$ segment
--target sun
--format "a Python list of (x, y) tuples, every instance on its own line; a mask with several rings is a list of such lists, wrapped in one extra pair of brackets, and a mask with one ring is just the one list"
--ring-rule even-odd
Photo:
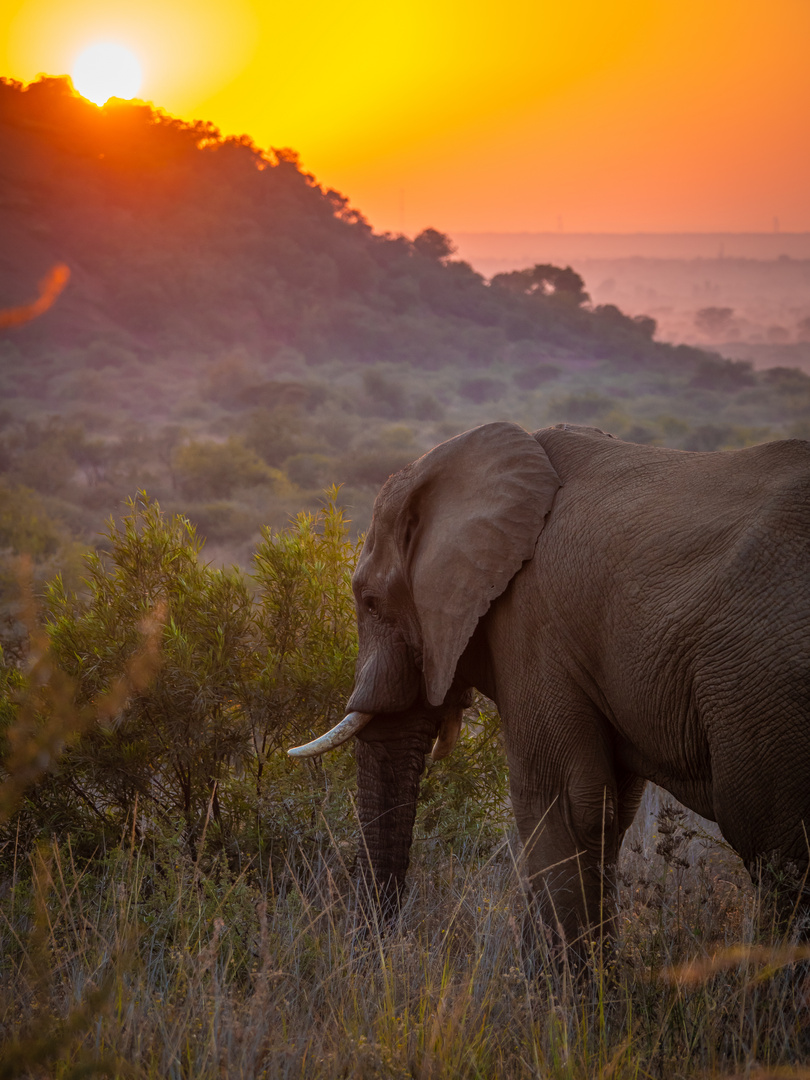
[(99, 105), (103, 104), (111, 97), (126, 99), (133, 98), (139, 91), (142, 79), (141, 65), (133, 52), (122, 45), (112, 42), (98, 42), (84, 49), (75, 60), (71, 75), (74, 87), (81, 95)]

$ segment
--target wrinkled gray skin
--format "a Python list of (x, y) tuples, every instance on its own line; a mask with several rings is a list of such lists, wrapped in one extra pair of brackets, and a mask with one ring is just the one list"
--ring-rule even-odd
[(624, 443), (598, 431), (561, 425), (530, 435), (516, 425), (495, 422), (444, 443), (388, 480), (376, 500), (373, 520), (354, 578), (360, 638), (356, 683), (348, 708), (375, 714), (356, 744), (361, 825), (360, 866), (373, 873), (385, 907), (395, 906), (406, 874), (419, 782), (426, 754), (441, 727), (452, 730), (474, 686), (496, 703), (502, 719), (512, 801), (534, 894), (546, 923), (572, 941), (600, 922), (610, 930), (613, 874), (621, 841), (638, 808), (645, 781), (653, 780), (699, 814), (714, 820), (753, 874), (760, 859), (807, 868), (810, 815), (810, 443), (791, 441), (720, 453), (689, 453)]

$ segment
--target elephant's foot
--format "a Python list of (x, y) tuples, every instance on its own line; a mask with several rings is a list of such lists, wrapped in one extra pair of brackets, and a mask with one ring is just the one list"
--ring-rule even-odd
[(523, 917), (521, 941), (522, 966), (526, 977), (540, 987), (544, 985), (559, 1000), (564, 1000), (572, 994), (579, 998), (591, 986), (610, 977), (615, 968), (616, 946), (612, 923), (604, 927), (571, 928), (567, 930), (548, 913), (547, 905), (531, 901)]

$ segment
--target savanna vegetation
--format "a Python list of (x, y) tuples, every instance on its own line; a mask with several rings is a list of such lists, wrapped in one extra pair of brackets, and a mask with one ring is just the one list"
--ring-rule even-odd
[[(193, 527), (140, 494), (109, 532), (105, 552), (88, 556), (84, 597), (72, 595), (58, 578), (48, 586), (39, 619), (31, 612), (28, 664), (2, 663), (0, 837), (0, 1076), (635, 1077), (806, 1076), (810, 1014), (809, 954), (775, 923), (771, 898), (756, 892), (736, 859), (711, 832), (653, 791), (646, 800), (621, 857), (619, 938), (611, 953), (594, 952), (588, 979), (528, 966), (517, 851), (506, 808), (505, 771), (495, 718), (482, 701), (473, 711), (454, 755), (428, 767), (418, 817), (411, 885), (399, 923), (386, 929), (356, 894), (352, 759), (346, 747), (320, 760), (292, 763), (283, 749), (337, 719), (350, 686), (356, 645), (349, 578), (357, 548), (331, 492), (318, 515), (302, 514), (282, 532), (265, 531), (249, 574), (204, 563)], [(528, 943), (537, 957), (544, 954), (543, 938)]]
[(480, 700), (452, 757), (429, 766), (422, 788), (411, 886), (400, 923), (384, 932), (354, 891), (353, 762), (349, 748), (302, 765), (284, 751), (336, 722), (351, 688), (356, 642), (349, 577), (376, 489), (389, 473), (438, 441), (483, 420), (596, 423), (626, 438), (705, 451), (809, 431), (810, 378), (789, 368), (759, 372), (711, 353), (657, 343), (654, 322), (589, 302), (586, 283), (571, 269), (543, 264), (486, 280), (455, 258), (451, 239), (430, 227), (414, 238), (377, 234), (339, 193), (322, 189), (288, 149), (260, 150), (247, 139), (225, 139), (209, 124), (184, 124), (143, 105), (113, 103), (100, 110), (76, 97), (63, 79), (0, 86), (0, 309), (29, 303), (49, 269), (66, 265), (71, 278), (47, 313), (4, 330), (0, 339), (0, 572), (4, 623), (0, 692), (0, 1076), (586, 1077), (803, 1076), (810, 1060), (810, 982), (802, 955), (715, 834), (652, 791), (622, 855), (620, 940), (581, 985), (524, 965), (523, 906), (496, 716)]

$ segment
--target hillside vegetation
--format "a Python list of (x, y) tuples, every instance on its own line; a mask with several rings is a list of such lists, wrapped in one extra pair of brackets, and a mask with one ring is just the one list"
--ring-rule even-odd
[(46, 576), (57, 564), (74, 573), (77, 545), (97, 544), (104, 519), (140, 488), (159, 498), (166, 509), (186, 513), (208, 540), (208, 557), (248, 563), (263, 524), (281, 524), (301, 507), (314, 507), (322, 487), (338, 481), (357, 528), (365, 528), (375, 491), (389, 473), (437, 442), (481, 421), (510, 417), (530, 429), (563, 420), (596, 424), (627, 438), (705, 451), (809, 431), (810, 377), (786, 368), (760, 372), (700, 350), (657, 343), (652, 319), (627, 317), (615, 306), (590, 304), (585, 281), (568, 269), (544, 265), (485, 279), (454, 257), (451, 239), (429, 227), (414, 239), (375, 232), (341, 194), (321, 187), (288, 149), (259, 150), (248, 138), (223, 138), (210, 124), (181, 122), (142, 104), (111, 102), (102, 110), (75, 95), (66, 80), (44, 79), (28, 87), (0, 81), (0, 308), (30, 303), (47, 272), (66, 265), (70, 280), (45, 315), (0, 332), (0, 550), (31, 553)]

